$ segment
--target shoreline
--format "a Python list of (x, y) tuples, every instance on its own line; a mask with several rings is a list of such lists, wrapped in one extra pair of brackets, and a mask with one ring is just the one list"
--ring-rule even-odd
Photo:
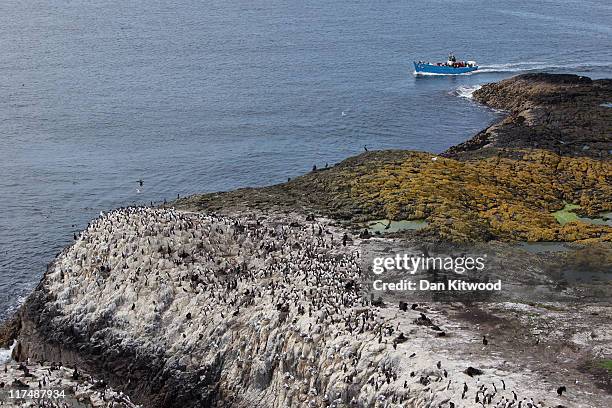
[[(471, 400), (481, 376), (465, 374), (466, 367), (481, 367), (483, 383), (508, 384), (489, 398), (511, 400), (511, 390), (526, 400), (532, 397), (550, 407), (566, 403), (553, 390), (565, 377), (549, 372), (559, 365), (581, 379), (581, 385), (570, 386), (569, 402), (598, 407), (610, 400), (610, 378), (594, 366), (611, 355), (609, 294), (596, 281), (569, 283), (560, 289), (554, 277), (570, 264), (590, 271), (612, 262), (610, 227), (583, 223), (557, 226), (551, 211), (564, 208), (563, 198), (579, 199), (584, 217), (612, 210), (605, 175), (611, 173), (610, 156), (600, 155), (600, 139), (577, 132), (590, 148), (559, 142), (579, 136), (570, 131), (563, 140), (555, 133), (569, 130), (556, 120), (557, 127), (541, 127), (550, 116), (537, 115), (565, 91), (587, 105), (612, 96), (612, 80), (589, 81), (577, 76), (529, 74), (481, 87), (473, 96), (510, 109), (509, 115), (443, 155), (404, 151), (376, 151), (349, 158), (333, 168), (317, 170), (280, 185), (193, 196), (173, 202), (178, 210), (146, 207), (115, 210), (96, 220), (51, 263), (37, 287), (12, 319), (0, 325), (1, 343), (18, 340), (13, 356), (19, 361), (30, 359), (64, 362), (100, 378), (145, 406), (296, 406), (328, 404), (338, 399), (339, 406), (394, 406), (463, 403), (463, 384), (469, 383)], [(402, 294), (385, 293), (378, 301), (368, 290), (371, 258), (392, 251), (456, 254), (468, 248), (500, 254), (490, 262), (488, 273), (509, 283), (511, 288), (496, 300), (467, 296), (445, 300), (434, 293), (415, 299), (416, 309), (402, 311)], [(512, 241), (563, 237), (580, 245), (564, 255), (529, 254), (511, 246)], [(428, 228), (377, 235), (363, 232), (363, 221), (378, 219), (428, 219)], [(558, 332), (533, 334), (539, 324), (515, 315), (517, 308), (533, 315), (535, 321), (553, 319)], [(523, 135), (534, 127), (541, 143), (537, 146), (513, 146), (533, 140)], [(521, 355), (525, 347), (540, 355), (530, 362)], [(493, 338), (493, 346), (482, 349), (481, 336)], [(483, 204), (498, 197), (502, 203), (490, 208)], [(505, 335), (518, 331), (532, 334), (524, 338)], [(587, 317), (575, 310), (577, 305), (593, 313)], [(500, 95), (510, 91), (513, 107)], [(400, 191), (413, 191), (413, 197), (401, 197)], [(515, 97), (519, 89), (528, 96), (525, 100)], [(591, 368), (567, 363), (568, 357)], [(604, 123), (612, 113), (601, 110)], [(587, 187), (593, 193), (576, 195)], [(458, 198), (444, 195), (462, 191)], [(507, 211), (495, 210), (507, 204)]]

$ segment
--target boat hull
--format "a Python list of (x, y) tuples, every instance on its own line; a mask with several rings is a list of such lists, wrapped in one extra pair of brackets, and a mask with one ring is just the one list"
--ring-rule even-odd
[(478, 66), (455, 67), (444, 65), (437, 65), (425, 63), (419, 63), (415, 62), (414, 65), (416, 74), (420, 74), (455, 75), (464, 74), (472, 72), (478, 70)]

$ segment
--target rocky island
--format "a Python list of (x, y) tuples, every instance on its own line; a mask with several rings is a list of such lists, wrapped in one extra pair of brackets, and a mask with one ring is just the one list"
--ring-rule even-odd
[[(477, 101), (508, 112), (506, 116), (468, 141), (440, 155), (409, 151), (372, 151), (275, 186), (187, 197), (162, 208), (127, 208), (111, 211), (95, 220), (49, 266), (37, 288), (0, 331), (1, 345), (12, 346), (12, 360), (0, 372), (2, 388), (43, 389), (42, 380), (65, 390), (78, 406), (212, 407), (594, 407), (612, 406), (612, 315), (610, 273), (612, 269), (612, 229), (608, 215), (612, 210), (612, 110), (605, 105), (612, 100), (612, 81), (567, 75), (529, 74), (484, 86), (473, 94)], [(432, 255), (480, 254), (487, 259), (486, 279), (503, 282), (504, 290), (496, 294), (373, 291), (372, 259), (399, 252)], [(414, 276), (433, 280), (436, 271), (421, 270)]]

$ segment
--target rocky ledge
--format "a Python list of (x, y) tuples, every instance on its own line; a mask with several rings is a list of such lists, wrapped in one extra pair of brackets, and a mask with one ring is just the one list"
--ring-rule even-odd
[(572, 75), (526, 74), (484, 86), (473, 93), (474, 99), (491, 107), (507, 111), (508, 115), (504, 120), (491, 126), (479, 133), (473, 138), (449, 149), (446, 155), (450, 157), (470, 157), (494, 154), (487, 148), (517, 148), (544, 149), (560, 155), (578, 157), (582, 156), (610, 160), (612, 153), (612, 86), (612, 79), (591, 80), (587, 77)]

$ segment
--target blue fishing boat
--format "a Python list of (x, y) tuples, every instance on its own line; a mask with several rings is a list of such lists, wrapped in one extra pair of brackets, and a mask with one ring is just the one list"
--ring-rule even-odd
[(414, 62), (415, 72), (416, 75), (425, 75), (429, 74), (438, 75), (454, 75), (463, 74), (475, 71), (479, 68), (475, 61), (458, 61), (453, 54), (450, 54), (448, 60), (445, 62), (433, 63), (420, 61)]

